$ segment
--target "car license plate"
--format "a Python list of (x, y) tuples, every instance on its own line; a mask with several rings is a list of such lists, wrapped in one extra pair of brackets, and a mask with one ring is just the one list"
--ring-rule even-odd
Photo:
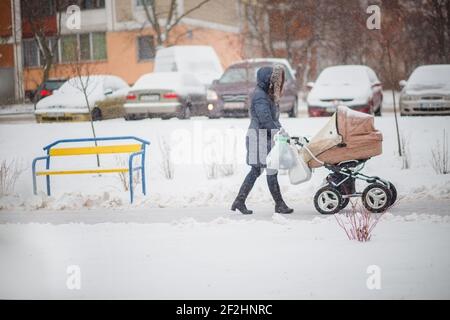
[(46, 114), (49, 117), (63, 117), (64, 115), (64, 113), (60, 112), (50, 112)]
[(155, 102), (160, 100), (160, 95), (158, 94), (145, 94), (140, 96), (140, 100), (150, 102)]
[(441, 106), (441, 104), (437, 103), (421, 103), (420, 107), (425, 109), (436, 108), (440, 108)]
[(245, 107), (245, 103), (243, 102), (227, 102), (225, 103), (224, 104), (224, 109), (244, 109)]

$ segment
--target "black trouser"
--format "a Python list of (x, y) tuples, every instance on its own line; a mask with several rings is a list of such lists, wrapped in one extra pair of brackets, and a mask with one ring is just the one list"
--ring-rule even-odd
[[(263, 172), (264, 168), (252, 166), (250, 171), (247, 175), (239, 191), (237, 198), (237, 200), (244, 202), (248, 196), (254, 185), (257, 179)], [(271, 194), (276, 204), (283, 203), (283, 200), (277, 178), (278, 172), (270, 170), (266, 176), (268, 186)]]

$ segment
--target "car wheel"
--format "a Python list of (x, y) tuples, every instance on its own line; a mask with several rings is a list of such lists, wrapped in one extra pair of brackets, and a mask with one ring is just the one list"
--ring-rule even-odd
[(94, 121), (97, 121), (102, 120), (102, 114), (101, 110), (97, 107), (96, 107), (92, 110), (91, 114), (92, 116), (92, 120)]
[(298, 114), (298, 99), (296, 96), (296, 99), (291, 110), (288, 114), (290, 118), (296, 118)]

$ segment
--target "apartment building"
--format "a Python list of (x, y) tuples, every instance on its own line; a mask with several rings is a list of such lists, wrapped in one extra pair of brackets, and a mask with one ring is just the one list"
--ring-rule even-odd
[[(77, 4), (81, 8), (79, 29), (69, 28), (67, 22), (70, 17), (66, 12), (54, 12), (49, 8), (48, 16), (45, 18), (48, 25), (48, 39), (54, 49), (55, 63), (50, 73), (51, 78), (66, 78), (72, 75), (70, 66), (74, 59), (71, 48), (79, 47), (80, 58), (92, 73), (104, 73), (113, 74), (121, 77), (132, 85), (141, 75), (152, 71), (157, 44), (156, 33), (149, 21), (143, 5), (147, 0), (80, 0), (68, 2)], [(183, 17), (165, 41), (165, 45), (210, 45), (216, 50), (224, 67), (242, 58), (242, 49), (239, 0), (211, 0)], [(25, 18), (22, 22), (22, 35), (23, 77), (25, 90), (34, 90), (42, 79), (42, 57), (28, 23)], [(177, 0), (174, 17), (181, 17), (200, 4), (202, 0)], [(156, 8), (160, 25), (164, 27), (167, 14), (172, 0), (156, 0)], [(15, 59), (5, 58), (11, 56), (11, 48), (0, 45), (0, 66), (9, 65)], [(11, 17), (4, 19), (0, 18), (0, 36), (7, 37), (12, 22)], [(2, 0), (0, 5), (9, 7), (0, 12), (8, 16), (5, 12), (11, 12), (11, 3), (20, 2), (25, 6), (27, 1), (11, 0)], [(58, 40), (51, 36), (56, 34), (59, 29), (61, 34)]]

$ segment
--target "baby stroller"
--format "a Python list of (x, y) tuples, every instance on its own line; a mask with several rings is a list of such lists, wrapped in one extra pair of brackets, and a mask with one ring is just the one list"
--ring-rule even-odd
[[(391, 182), (376, 176), (367, 176), (361, 172), (367, 160), (382, 153), (382, 134), (374, 128), (374, 116), (355, 111), (343, 106), (339, 106), (336, 112), (324, 128), (310, 140), (298, 137), (290, 138), (291, 145), (297, 146), (302, 170), (309, 170), (323, 166), (332, 172), (326, 178), (324, 185), (317, 191), (314, 197), (315, 208), (322, 214), (334, 214), (345, 208), (352, 197), (361, 197), (364, 207), (371, 212), (376, 213), (383, 212), (395, 203), (397, 196), (396, 188)], [(356, 179), (369, 183), (362, 193), (356, 191), (355, 184)], [(306, 180), (310, 178), (310, 172), (304, 175)]]

